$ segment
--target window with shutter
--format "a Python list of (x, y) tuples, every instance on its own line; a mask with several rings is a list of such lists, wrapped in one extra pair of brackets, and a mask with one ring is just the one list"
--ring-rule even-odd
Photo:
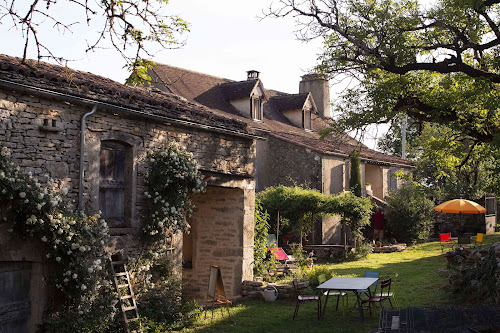
[(262, 106), (261, 99), (257, 97), (253, 97), (252, 100), (252, 118), (255, 120), (262, 120)]
[(102, 213), (102, 217), (106, 219), (110, 227), (129, 227), (130, 211), (125, 208), (128, 206), (125, 201), (130, 197), (129, 193), (130, 189), (130, 171), (131, 155), (129, 146), (116, 141), (101, 141), (100, 162), (99, 201), (99, 208)]
[(309, 109), (304, 109), (303, 112), (303, 128), (306, 130), (311, 130), (311, 110)]

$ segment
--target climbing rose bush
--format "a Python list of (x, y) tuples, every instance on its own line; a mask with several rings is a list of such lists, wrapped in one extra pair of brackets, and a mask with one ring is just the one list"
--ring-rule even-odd
[(147, 176), (147, 192), (144, 194), (150, 199), (149, 204), (149, 209), (143, 222), (143, 231), (145, 235), (158, 239), (163, 239), (166, 235), (180, 231), (187, 231), (189, 227), (186, 220), (192, 213), (192, 205), (188, 195), (192, 193), (199, 193), (205, 191), (205, 186), (198, 168), (198, 164), (193, 157), (192, 153), (186, 151), (183, 147), (173, 141), (166, 148), (153, 151), (149, 153), (147, 157), (150, 165), (149, 172)]
[(82, 325), (88, 327), (89, 320), (96, 322), (94, 328), (101, 327), (114, 317), (117, 297), (113, 292), (107, 276), (106, 267), (108, 256), (103, 248), (109, 239), (108, 224), (96, 214), (92, 215), (73, 211), (70, 206), (64, 206), (63, 198), (68, 189), (61, 189), (53, 180), (46, 177), (45, 181), (41, 181), (30, 174), (21, 172), (20, 167), (15, 165), (10, 158), (11, 152), (4, 146), (0, 151), (0, 210), (1, 222), (9, 225), (8, 231), (25, 238), (36, 239), (45, 244), (45, 261), (53, 263), (53, 271), (51, 275), (51, 282), (64, 297), (66, 306), (53, 308), (44, 325), (44, 331), (50, 331), (51, 322), (58, 327), (58, 332), (65, 332), (60, 325), (70, 316), (73, 329)]

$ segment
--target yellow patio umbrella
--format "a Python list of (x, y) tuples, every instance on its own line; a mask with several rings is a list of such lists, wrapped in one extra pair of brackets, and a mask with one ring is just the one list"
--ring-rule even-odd
[(477, 203), (469, 200), (463, 199), (453, 199), (440, 204), (433, 209), (436, 211), (446, 213), (469, 214), (474, 214), (485, 213), (486, 209)]

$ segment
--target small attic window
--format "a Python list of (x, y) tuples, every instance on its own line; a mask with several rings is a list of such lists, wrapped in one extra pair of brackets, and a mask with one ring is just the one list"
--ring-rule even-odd
[(310, 131), (312, 130), (311, 125), (311, 110), (307, 108), (305, 108), (304, 110), (303, 108), (302, 119), (302, 124), (304, 129)]
[(262, 102), (260, 98), (258, 97), (252, 97), (251, 101), (251, 105), (252, 119), (260, 121), (262, 121)]

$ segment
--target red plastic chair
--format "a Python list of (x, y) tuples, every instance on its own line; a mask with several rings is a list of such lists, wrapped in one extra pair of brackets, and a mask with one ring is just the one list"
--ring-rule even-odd
[(447, 246), (451, 246), (452, 250), (454, 249), (455, 243), (451, 238), (451, 233), (440, 233), (440, 243), (442, 251), (443, 252), (445, 247)]

